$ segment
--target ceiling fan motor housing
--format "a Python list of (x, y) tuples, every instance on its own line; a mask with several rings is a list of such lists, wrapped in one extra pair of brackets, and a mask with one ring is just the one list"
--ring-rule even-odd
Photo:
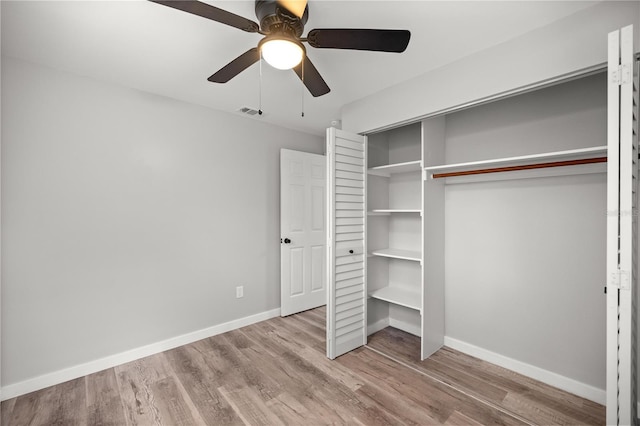
[(304, 26), (308, 19), (308, 7), (306, 7), (303, 16), (300, 18), (294, 15), (286, 9), (278, 4), (277, 0), (255, 0), (255, 9), (256, 15), (260, 23), (260, 27), (263, 32), (268, 34), (273, 33), (282, 33), (290, 35), (296, 38), (300, 38), (304, 30)]

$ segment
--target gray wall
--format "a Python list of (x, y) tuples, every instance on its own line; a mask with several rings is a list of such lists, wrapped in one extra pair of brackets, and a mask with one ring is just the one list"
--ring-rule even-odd
[[(3, 57), (2, 68), (2, 382), (4, 386), (155, 342), (279, 307), (279, 149), (286, 148), (323, 154), (323, 138), (267, 125), (253, 120), (99, 82)], [(235, 299), (235, 285), (244, 285), (244, 299)]]
[[(606, 173), (467, 183), (447, 185), (445, 195), (446, 221), (446, 335), (462, 341), (601, 389), (605, 389), (605, 301)], [(606, 76), (601, 74), (483, 106), (473, 108), (447, 116), (446, 163), (522, 155), (585, 147), (606, 145)]]

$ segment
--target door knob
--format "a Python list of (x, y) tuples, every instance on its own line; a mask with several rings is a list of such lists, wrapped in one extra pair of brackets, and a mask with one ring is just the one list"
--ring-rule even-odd
[(288, 238), (285, 238), (284, 241), (285, 244), (290, 244), (291, 242), (292, 241)]

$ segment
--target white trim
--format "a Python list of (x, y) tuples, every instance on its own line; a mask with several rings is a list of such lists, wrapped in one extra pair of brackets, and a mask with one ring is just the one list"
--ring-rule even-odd
[(414, 324), (409, 322), (403, 321), (398, 320), (390, 317), (389, 322), (390, 326), (406, 332), (415, 336), (420, 337), (421, 333), (421, 324)]
[(367, 334), (368, 336), (382, 330), (383, 329), (389, 326), (389, 318), (383, 318), (374, 323), (367, 326)]
[(450, 337), (445, 336), (444, 341), (444, 345), (464, 353), (524, 375), (547, 384), (600, 404), (605, 404), (606, 400), (606, 393), (604, 389), (600, 389), (592, 386), (544, 369), (525, 363)]
[(280, 316), (280, 308), (277, 308), (203, 329), (178, 336), (130, 350), (46, 374), (2, 387), (1, 396), (3, 401), (22, 395), (84, 376), (171, 349), (246, 326)]

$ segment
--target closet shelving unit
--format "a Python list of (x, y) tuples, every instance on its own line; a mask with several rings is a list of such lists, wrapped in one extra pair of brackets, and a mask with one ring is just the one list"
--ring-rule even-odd
[(368, 297), (372, 300), (369, 304), (371, 310), (377, 310), (383, 313), (371, 317), (386, 316), (392, 326), (394, 313), (401, 310), (404, 317), (410, 316), (412, 324), (408, 331), (415, 333), (421, 328), (418, 319), (422, 312), (423, 259), (422, 240), (422, 216), (423, 208), (422, 185), (422, 173), (423, 169), (421, 127), (420, 122), (409, 126), (369, 136), (368, 141), (367, 241), (368, 245)]

